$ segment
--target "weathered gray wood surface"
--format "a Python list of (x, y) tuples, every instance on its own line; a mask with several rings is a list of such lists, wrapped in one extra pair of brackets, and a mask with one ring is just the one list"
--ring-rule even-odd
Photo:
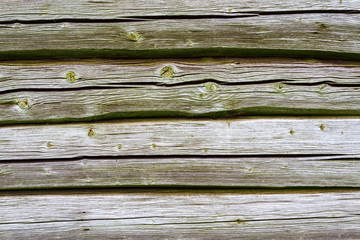
[[(342, 62), (320, 62), (283, 59), (240, 59), (202, 59), (188, 60), (174, 59), (153, 61), (147, 60), (111, 61), (53, 62), (9, 62), (0, 64), (0, 123), (43, 121), (61, 121), (136, 117), (177, 116), (195, 116), (225, 112), (229, 115), (360, 115), (360, 79), (360, 65), (356, 63)], [(167, 67), (171, 70), (165, 73), (163, 69)]]
[[(0, 8), (0, 239), (95, 239), (142, 239), (146, 238), (203, 239), (359, 239), (360, 188), (360, 94), (360, 27), (360, 2), (355, 0), (243, 1), (226, 0), (222, 1), (159, 1), (57, 0), (51, 1), (1, 0)], [(329, 61), (287, 59), (283, 57), (333, 59)], [(245, 59), (240, 57), (261, 57), (261, 59)], [(284, 59), (266, 59), (262, 57), (280, 57)], [(76, 191), (69, 188), (90, 188)], [(204, 117), (200, 119), (184, 119), (189, 117)], [(229, 57), (212, 59), (207, 57)], [(164, 119), (143, 119), (152, 117)]]
[(360, 187), (360, 162), (357, 156), (284, 157), (229, 157), (225, 156), (217, 157), (155, 157), (148, 158), (141, 157), (111, 158), (84, 158), (80, 160), (65, 160), (51, 161), (41, 160), (34, 162), (0, 162), (0, 189), (64, 188), (69, 187), (124, 187), (135, 186), (160, 187), (273, 187)]
[(224, 0), (220, 2), (216, 0), (201, 1), (197, 0), (193, 1), (171, 0), (166, 1), (162, 0), (152, 1), (143, 0), (139, 1), (106, 1), (102, 0), (98, 1), (84, 0), (73, 1), (69, 0), (54, 0), (50, 2), (46, 0), (40, 0), (29, 2), (25, 0), (2, 0), (0, 3), (0, 21), (36, 20), (85, 19), (116, 19), (148, 17), (161, 16), (161, 17), (172, 16), (222, 16), (229, 17), (243, 13), (249, 13), (258, 14), (263, 12), (300, 11), (310, 10), (315, 11), (322, 11), (331, 10), (340, 11), (359, 10), (360, 4), (357, 0), (330, 0), (326, 1), (318, 0), (306, 0), (290, 1), (286, 0), (274, 1), (266, 0), (260, 1), (244, 0), (246, 1)]
[(301, 154), (312, 155), (355, 155), (360, 154), (360, 119), (356, 118), (324, 119), (271, 119), (241, 119), (215, 120), (173, 120), (96, 123), (57, 125), (12, 126), (0, 128), (1, 139), (0, 144), (0, 160), (32, 160), (85, 157), (90, 156), (100, 157), (107, 156), (121, 156), (138, 155), (142, 156), (193, 155), (291, 155)]
[(16, 23), (0, 24), (2, 38), (0, 38), (1, 52), (1, 59), (30, 59), (56, 57), (115, 57), (119, 58), (128, 57), (134, 57), (175, 56), (180, 54), (184, 56), (217, 56), (222, 55), (239, 56), (315, 56), (323, 58), (334, 57), (359, 60), (360, 38), (359, 34), (360, 24), (360, 14), (334, 14), (328, 13), (286, 14), (277, 14), (253, 16), (244, 18), (206, 18), (184, 19), (157, 19), (144, 21), (108, 22), (56, 22), (29, 24), (20, 24)]
[(100, 194), (72, 194), (60, 193), (52, 195), (6, 195), (0, 197), (0, 236), (4, 239), (16, 239), (29, 238), (34, 239), (61, 238), (65, 236), (69, 238), (134, 239), (143, 239), (147, 237), (159, 239), (220, 239), (265, 239), (358, 239), (360, 235), (359, 227), (360, 215), (360, 192), (297, 193), (269, 194), (252, 193), (254, 194), (224, 193), (202, 193), (190, 192), (166, 193), (142, 192), (134, 193), (118, 192), (106, 193), (99, 191)]

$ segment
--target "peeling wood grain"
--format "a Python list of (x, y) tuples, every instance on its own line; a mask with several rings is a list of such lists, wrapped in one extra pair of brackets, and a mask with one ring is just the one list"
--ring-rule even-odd
[[(59, 62), (20, 62), (3, 62), (0, 66), (0, 120), (2, 124), (14, 122), (37, 122), (124, 118), (137, 117), (196, 116), (226, 112), (221, 116), (239, 115), (360, 115), (359, 86), (360, 66), (356, 63), (307, 61), (284, 59), (237, 59), (197, 59), (189, 60), (173, 59), (153, 61), (148, 60)], [(169, 77), (162, 74), (163, 69), (169, 67), (173, 70)]]
[[(225, 54), (237, 55), (284, 56), (290, 56), (315, 55), (321, 58), (328, 58), (337, 53), (346, 57), (346, 53), (355, 54), (347, 57), (359, 59), (360, 39), (359, 35), (360, 21), (360, 14), (337, 14), (323, 13), (321, 14), (290, 14), (255, 16), (254, 17), (221, 19), (217, 18), (205, 19), (165, 19), (146, 21), (122, 22), (67, 23), (11, 24), (0, 24), (2, 37), (0, 41), (1, 47), (1, 59), (19, 58), (24, 59), (29, 58), (34, 59), (42, 57), (134, 57), (154, 57), (159, 53), (164, 57), (170, 55), (180, 55), (183, 49), (186, 56), (193, 56), (191, 52), (196, 55), (209, 56), (223, 54), (220, 49), (228, 49)], [(139, 34), (135, 41), (129, 38), (129, 34)]]
[(46, 161), (42, 160), (31, 162), (1, 162), (0, 167), (0, 190), (13, 189), (58, 188), (91, 187), (127, 187), (131, 186), (176, 187), (182, 186), (193, 187), (317, 187), (360, 187), (360, 162), (357, 156), (332, 157), (328, 156), (314, 157), (233, 157), (188, 157), (162, 157), (152, 158), (136, 157), (98, 158), (94, 159), (88, 158), (70, 161)]
[(356, 155), (360, 153), (360, 118), (344, 118), (330, 119), (238, 119), (214, 121), (208, 120), (182, 120), (172, 121), (166, 120), (156, 121), (99, 123), (56, 125), (13, 126), (0, 128), (1, 139), (0, 144), (0, 160), (17, 160), (71, 158), (91, 156), (97, 157), (138, 155), (142, 156), (185, 155), (290, 155), (298, 154), (314, 155)]
[(53, 20), (60, 19), (111, 19), (134, 18), (141, 16), (147, 17), (156, 16), (164, 17), (169, 16), (217, 15), (230, 17), (240, 13), (270, 11), (289, 11), (298, 10), (303, 11), (308, 10), (317, 11), (336, 10), (340, 11), (353, 10), (358, 10), (360, 6), (359, 2), (355, 0), (339, 0), (323, 1), (319, 0), (277, 1), (276, 2), (268, 0), (258, 1), (244, 0), (246, 1), (226, 0), (220, 2), (215, 0), (203, 1), (162, 0), (152, 1), (141, 0), (133, 1), (113, 1), (101, 0), (97, 1), (89, 0), (80, 0), (76, 1), (66, 0), (54, 0), (50, 2), (46, 0), (39, 0), (35, 1), (30, 4), (25, 0), (2, 0), (0, 3), (0, 21), (49, 19)]
[(17, 238), (30, 237), (34, 239), (74, 237), (72, 238), (90, 238), (99, 237), (105, 239), (130, 237), (134, 239), (139, 239), (144, 237), (161, 238), (179, 238), (183, 239), (204, 238), (209, 239), (209, 233), (214, 238), (231, 239), (235, 238), (260, 239), (267, 238), (298, 239), (302, 238), (355, 239), (360, 237), (360, 233), (358, 229), (359, 215), (359, 192), (342, 192), (338, 193), (292, 194), (211, 194), (181, 193), (175, 194), (135, 193), (68, 195), (39, 195), (19, 196), (13, 195), (0, 197), (1, 212), (0, 219), (0, 231), (3, 238)]

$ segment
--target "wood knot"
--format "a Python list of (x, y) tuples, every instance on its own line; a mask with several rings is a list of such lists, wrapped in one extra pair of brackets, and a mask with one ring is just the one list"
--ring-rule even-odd
[(325, 24), (320, 22), (315, 22), (317, 23), (320, 30), (324, 30), (328, 29), (328, 25)]
[(67, 82), (72, 83), (76, 81), (76, 76), (74, 72), (70, 71), (71, 72), (67, 72), (65, 76)]
[(120, 150), (123, 148), (122, 144), (120, 144), (116, 147)]
[(27, 99), (20, 99), (22, 100), (18, 100), (17, 103), (18, 107), (20, 107), (20, 108), (25, 110), (30, 109), (31, 105), (29, 100)]
[(217, 87), (218, 89), (218, 84), (212, 82), (208, 82), (207, 84), (206, 82), (204, 86), (207, 91), (216, 91)]
[(172, 78), (174, 76), (175, 72), (173, 67), (171, 66), (164, 66), (160, 71), (160, 77), (167, 78)]
[(239, 217), (237, 220), (236, 218), (236, 223), (241, 224), (245, 222), (245, 221), (240, 219)]
[(128, 32), (126, 35), (126, 36), (128, 40), (136, 42), (140, 39), (141, 35), (139, 33), (135, 32)]
[(325, 127), (324, 124), (322, 124), (318, 127), (322, 130), (320, 131), (324, 131)]
[(94, 130), (92, 129), (91, 128), (88, 132), (88, 136), (91, 137), (93, 137), (95, 134)]
[(283, 84), (279, 84), (277, 88), (278, 92), (282, 92), (284, 88), (284, 85)]
[(290, 129), (292, 130), (289, 131), (292, 136), (295, 132), (294, 131), (294, 130)]

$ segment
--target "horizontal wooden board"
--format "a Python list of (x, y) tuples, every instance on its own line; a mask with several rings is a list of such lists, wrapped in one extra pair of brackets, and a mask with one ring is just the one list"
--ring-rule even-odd
[(248, 194), (226, 193), (221, 194), (207, 193), (194, 193), (190, 192), (184, 193), (123, 193), (64, 195), (60, 194), (50, 195), (13, 195), (0, 197), (1, 214), (0, 219), (0, 227), (1, 237), (5, 239), (14, 239), (29, 238), (34, 239), (57, 238), (83, 238), (120, 239), (124, 238), (141, 239), (149, 237), (157, 239), (169, 238), (184, 239), (232, 239), (236, 238), (255, 239), (358, 239), (360, 235), (358, 224), (360, 220), (359, 210), (360, 206), (359, 192), (332, 192), (328, 193)]
[(360, 187), (360, 162), (357, 156), (347, 157), (323, 156), (321, 157), (233, 157), (210, 157), (206, 158), (196, 157), (161, 157), (153, 158), (135, 157), (109, 159), (105, 158), (95, 159), (86, 158), (74, 161), (48, 161), (7, 163), (3, 161), (0, 165), (0, 190), (13, 189), (94, 187), (127, 187), (131, 186), (162, 187), (176, 186), (200, 187)]
[(132, 18), (141, 17), (161, 16), (206, 15), (232, 16), (243, 12), (254, 11), (278, 11), (301, 10), (358, 10), (360, 6), (359, 2), (355, 0), (331, 0), (327, 1), (315, 0), (301, 0), (295, 1), (283, 0), (274, 2), (269, 0), (257, 1), (246, 0), (242, 1), (230, 0), (225, 0), (220, 2), (215, 0), (201, 1), (183, 1), (179, 0), (163, 1), (165, 0), (149, 1), (144, 0), (138, 1), (111, 1), (101, 0), (97, 1), (87, 0), (80, 0), (76, 1), (66, 0), (54, 0), (50, 2), (45, 0), (39, 0), (35, 1), (30, 4), (25, 0), (2, 0), (0, 3), (0, 20), (3, 21), (51, 19), (55, 20), (67, 18), (74, 19), (120, 19), (128, 17)]
[(142, 58), (160, 56), (217, 56), (221, 55), (238, 56), (315, 56), (321, 58), (347, 58), (359, 60), (360, 38), (359, 32), (360, 26), (360, 14), (344, 14), (316, 13), (300, 14), (281, 14), (253, 16), (244, 18), (215, 18), (175, 19), (155, 19), (147, 21), (113, 22), (55, 22), (31, 24), (22, 23), (0, 24), (2, 38), (0, 38), (1, 52), (1, 59), (33, 59), (55, 57), (114, 57), (118, 58), (133, 57)]
[[(307, 61), (284, 59), (218, 59), (202, 59), (184, 60), (178, 59), (117, 61), (45, 62), (4, 62), (0, 64), (0, 123), (23, 122), (45, 122), (52, 121), (63, 122), (77, 120), (102, 119), (114, 119), (134, 117), (151, 117), (216, 115), (220, 116), (239, 115), (360, 115), (360, 80), (360, 66), (356, 63)], [(164, 69), (170, 69), (164, 75)]]
[(213, 121), (209, 120), (173, 120), (126, 122), (94, 123), (81, 124), (55, 125), (12, 126), (0, 128), (0, 160), (34, 160), (67, 158), (139, 155), (137, 156), (200, 155), (291, 155), (297, 154), (314, 155), (355, 155), (360, 153), (360, 118), (340, 118), (338, 119), (234, 119)]

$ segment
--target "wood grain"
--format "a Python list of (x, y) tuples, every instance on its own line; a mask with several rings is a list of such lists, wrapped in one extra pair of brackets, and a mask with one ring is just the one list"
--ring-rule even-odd
[(18, 195), (0, 196), (1, 209), (0, 222), (1, 237), (7, 239), (18, 239), (28, 237), (33, 239), (56, 238), (88, 238), (117, 239), (122, 238), (141, 239), (148, 237), (157, 239), (172, 238), (191, 239), (195, 238), (218, 239), (248, 238), (255, 239), (273, 238), (292, 239), (312, 239), (316, 238), (337, 239), (355, 239), (360, 237), (360, 233), (358, 229), (359, 215), (359, 192), (299, 193), (277, 194), (248, 194), (226, 193), (221, 194), (207, 193), (177, 193), (173, 194), (165, 193), (121, 193), (93, 194)]
[[(23, 122), (47, 122), (51, 121), (66, 122), (77, 120), (116, 119), (135, 117), (198, 116), (205, 115), (221, 116), (242, 115), (360, 115), (359, 81), (360, 67), (357, 63), (318, 61), (306, 61), (286, 59), (248, 59), (203, 59), (183, 60), (179, 59), (110, 61), (50, 62), (4, 62), (0, 64), (0, 123)], [(162, 76), (162, 70), (167, 67), (171, 68), (172, 74), (168, 76)]]
[(141, 0), (133, 1), (109, 1), (101, 0), (97, 1), (87, 0), (80, 0), (76, 1), (66, 0), (54, 0), (50, 2), (45, 0), (39, 0), (35, 1), (30, 4), (25, 0), (2, 0), (0, 3), (0, 20), (5, 21), (50, 19), (54, 20), (63, 19), (113, 19), (134, 18), (142, 16), (146, 17), (157, 16), (172, 16), (215, 15), (231, 17), (240, 13), (255, 12), (306, 10), (320, 11), (329, 10), (358, 10), (360, 6), (359, 2), (355, 0), (332, 0), (328, 1), (314, 0), (302, 0), (294, 1), (282, 0), (274, 2), (269, 0), (257, 1), (245, 0), (240, 2), (235, 0), (225, 0), (220, 2), (215, 0), (201, 1), (162, 0), (152, 1)]
[(2, 162), (0, 166), (0, 190), (13, 189), (58, 188), (91, 187), (127, 187), (131, 186), (142, 187), (248, 187), (356, 187), (360, 187), (360, 163), (357, 156), (347, 157), (332, 156), (310, 157), (234, 157), (193, 157), (158, 157), (154, 158), (132, 157), (102, 158), (98, 159), (84, 158), (80, 160), (66, 161), (53, 161), (21, 162), (12, 163)]
[(330, 155), (356, 155), (360, 153), (360, 122), (359, 118), (319, 119), (271, 119), (234, 119), (213, 121), (209, 120), (171, 120), (151, 121), (96, 123), (59, 125), (12, 126), (0, 128), (1, 139), (0, 144), (0, 160), (34, 160), (66, 158), (139, 155), (137, 156), (194, 155), (291, 155), (301, 154)]
[(168, 1), (56, 0), (0, 0), (0, 239), (294, 239), (360, 239), (360, 187), (360, 106), (360, 34), (360, 2), (356, 0), (242, 1), (229, 0), (189, 1), (172, 0)]
[(55, 22), (31, 24), (22, 23), (0, 24), (2, 37), (0, 41), (1, 49), (1, 59), (27, 59), (71, 57), (102, 57), (125, 58), (131, 57), (142, 58), (177, 56), (249, 56), (264, 56), (299, 57), (310, 56), (322, 58), (335, 58), (359, 59), (360, 39), (359, 35), (360, 21), (360, 14), (344, 14), (316, 13), (300, 14), (261, 15), (242, 18), (215, 18), (175, 19), (157, 19), (144, 21), (120, 22)]

